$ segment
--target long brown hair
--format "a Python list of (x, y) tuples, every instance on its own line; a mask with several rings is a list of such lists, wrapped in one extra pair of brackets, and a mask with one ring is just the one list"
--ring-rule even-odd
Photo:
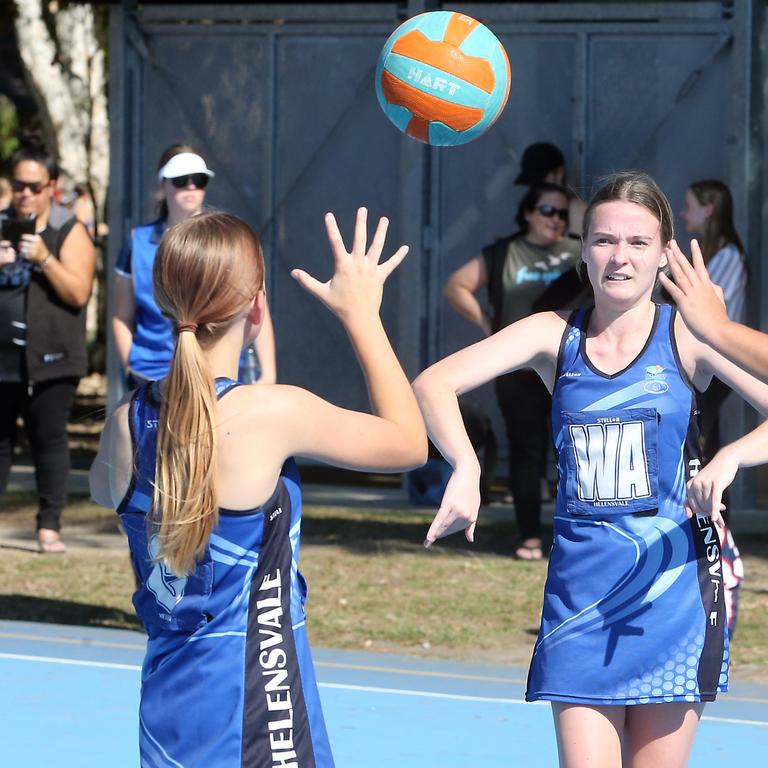
[(157, 442), (156, 471), (153, 506), (150, 522), (158, 536), (160, 558), (177, 575), (188, 575), (206, 549), (209, 537), (218, 519), (216, 479), (215, 384), (202, 350), (212, 346), (246, 310), (264, 282), (264, 264), (260, 243), (248, 225), (237, 217), (219, 213), (197, 215), (172, 227), (164, 236), (157, 251), (153, 273), (156, 301), (162, 312), (170, 318), (179, 331), (161, 402)]
[(712, 205), (712, 213), (706, 219), (700, 245), (705, 265), (725, 245), (733, 244), (743, 257), (745, 252), (744, 247), (733, 222), (733, 200), (729, 189), (722, 181), (711, 179), (706, 179), (690, 184), (689, 189), (701, 205)]

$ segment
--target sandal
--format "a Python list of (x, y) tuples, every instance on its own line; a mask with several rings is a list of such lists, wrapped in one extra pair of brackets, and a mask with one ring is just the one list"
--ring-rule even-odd
[[(544, 559), (543, 549), (541, 543), (537, 544), (523, 542), (519, 542), (514, 548), (514, 558), (518, 560), (527, 561), (539, 561)], [(532, 542), (536, 540), (528, 540)]]
[(40, 529), (38, 532), (38, 544), (40, 553), (45, 554), (62, 554), (66, 553), (67, 549), (65, 545), (61, 540), (59, 533), (51, 529)]

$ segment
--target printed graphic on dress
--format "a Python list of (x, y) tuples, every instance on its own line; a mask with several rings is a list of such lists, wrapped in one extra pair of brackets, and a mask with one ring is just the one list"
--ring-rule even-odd
[[(179, 577), (167, 568), (162, 561), (157, 561), (154, 566), (146, 582), (146, 586), (153, 594), (158, 603), (170, 615), (183, 597), (187, 581), (186, 577)], [(154, 560), (158, 557), (159, 551), (158, 535), (152, 535), (148, 543), (149, 556)]]
[(625, 514), (650, 510), (658, 507), (658, 480), (656, 471), (658, 460), (657, 436), (658, 432), (657, 415), (654, 409), (623, 409), (625, 410), (569, 412), (563, 414), (566, 442), (565, 446), (568, 475), (567, 509), (576, 514)]
[[(587, 502), (612, 503), (650, 497), (650, 480), (646, 456), (643, 423), (639, 421), (620, 423), (617, 416), (610, 423), (600, 423), (569, 426), (577, 470), (577, 482), (579, 498)], [(597, 419), (602, 422), (608, 419)]]

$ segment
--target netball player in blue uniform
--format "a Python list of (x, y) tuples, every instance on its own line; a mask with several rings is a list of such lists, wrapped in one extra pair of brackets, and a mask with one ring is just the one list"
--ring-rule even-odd
[(302, 494), (292, 456), (300, 455), (340, 466), (371, 471), (399, 471), (416, 467), (426, 460), (426, 432), (413, 394), (378, 317), (384, 281), (406, 255), (405, 246), (379, 264), (388, 222), (382, 218), (367, 250), (367, 211), (359, 209), (351, 252), (346, 250), (333, 215), (327, 214), (326, 227), (335, 258), (334, 276), (324, 284), (298, 269), (292, 276), (338, 316), (348, 334), (366, 379), (375, 415), (341, 409), (297, 387), (273, 385), (247, 386), (236, 383), (240, 350), (256, 338), (264, 318), (264, 266), (258, 239), (242, 220), (223, 214), (201, 214), (176, 225), (163, 236), (154, 265), (155, 298), (178, 332), (169, 373), (163, 380), (142, 385), (109, 417), (90, 476), (92, 495), (99, 503), (117, 508), (141, 583), (132, 600), (149, 637), (142, 675), (140, 714), (141, 765), (146, 768), (329, 767), (333, 765), (305, 633), (306, 586), (298, 568)]
[(479, 503), (477, 460), (461, 424), (456, 396), (509, 371), (530, 366), (537, 372), (553, 394), (553, 432), (559, 460), (559, 483), (554, 532), (540, 631), (529, 674), (527, 700), (551, 700), (562, 767), (685, 766), (703, 705), (727, 686), (727, 657), (718, 538), (711, 518), (687, 518), (684, 509), (686, 479), (698, 469), (694, 389), (704, 389), (714, 373), (762, 411), (768, 411), (768, 388), (695, 339), (672, 307), (653, 304), (651, 297), (657, 275), (674, 243), (670, 205), (653, 180), (644, 174), (624, 173), (611, 177), (592, 199), (585, 214), (582, 257), (594, 290), (595, 307), (571, 313), (541, 313), (521, 320), (498, 333), (433, 365), (414, 384), (431, 438), (455, 469), (425, 543), (463, 528), (472, 541)]

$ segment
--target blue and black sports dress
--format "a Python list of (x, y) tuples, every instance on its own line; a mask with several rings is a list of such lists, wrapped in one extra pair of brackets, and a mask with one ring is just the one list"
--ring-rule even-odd
[[(274, 768), (332, 768), (333, 762), (321, 709), (305, 628), (306, 585), (298, 569), (301, 505), (299, 480), (294, 461), (286, 462), (272, 497), (259, 508), (244, 512), (222, 509), (203, 558), (190, 576), (180, 579), (156, 560), (157, 540), (146, 520), (152, 501), (159, 408), (155, 383), (140, 387), (131, 399), (129, 420), (135, 456), (134, 472), (127, 494), (117, 510), (129, 541), (133, 564), (141, 584), (132, 601), (149, 637), (143, 666), (140, 711), (140, 755), (143, 768)], [(219, 398), (237, 384), (221, 378), (215, 382)]]
[(642, 352), (624, 370), (609, 376), (596, 369), (587, 358), (585, 344), (590, 310), (576, 310), (569, 319), (559, 350), (552, 413), (553, 432), (558, 453), (559, 482), (552, 549), (546, 583), (541, 627), (530, 668), (526, 698), (598, 705), (710, 701), (727, 688), (728, 656), (719, 538), (710, 517), (687, 518), (683, 508), (686, 480), (698, 470), (695, 392), (680, 363), (674, 336), (675, 311), (668, 305), (657, 306), (652, 330)]

